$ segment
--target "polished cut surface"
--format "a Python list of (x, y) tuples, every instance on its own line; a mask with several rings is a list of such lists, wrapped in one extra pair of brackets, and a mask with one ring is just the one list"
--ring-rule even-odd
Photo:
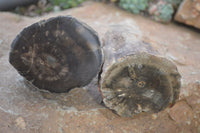
[(155, 56), (150, 54), (144, 53), (137, 53), (137, 54), (129, 56), (114, 64), (110, 67), (105, 75), (102, 79), (102, 86), (100, 89), (104, 98), (103, 100), (106, 106), (114, 110), (118, 114), (122, 116), (129, 117), (145, 112), (153, 113), (158, 112), (164, 109), (169, 106), (174, 104), (178, 97), (180, 90), (180, 76), (175, 65), (167, 59)]
[(44, 20), (34, 24), (24, 29), (15, 39), (12, 43), (12, 48), (10, 54), (9, 60), (11, 64), (15, 67), (20, 74), (37, 87), (41, 89), (45, 89), (54, 92), (66, 92), (75, 87), (83, 86), (89, 83), (97, 73), (100, 69), (102, 57), (101, 48), (100, 42), (96, 33), (94, 30), (85, 24), (70, 16), (63, 17), (62, 15), (58, 17), (54, 17), (47, 20)]
[(100, 91), (103, 97), (104, 102), (107, 107), (115, 111), (118, 115), (126, 117), (134, 117), (137, 115), (145, 113), (156, 113), (163, 110), (168, 107), (174, 104), (178, 98), (180, 90), (181, 82), (181, 77), (179, 73), (175, 64), (171, 61), (165, 57), (161, 56), (159, 52), (154, 49), (153, 44), (148, 42), (144, 40), (135, 32), (138, 30), (126, 25), (112, 25), (105, 34), (103, 38), (103, 46), (104, 51), (105, 59), (102, 72), (100, 76), (99, 86)]

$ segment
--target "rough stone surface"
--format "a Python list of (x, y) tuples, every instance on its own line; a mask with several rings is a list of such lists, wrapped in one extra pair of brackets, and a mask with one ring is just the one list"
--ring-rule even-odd
[(200, 29), (200, 0), (184, 0), (179, 7), (179, 8), (175, 16), (175, 20), (182, 23), (192, 26), (193, 26)]
[[(180, 132), (187, 133), (200, 133), (200, 101), (199, 103), (200, 95), (200, 34), (190, 29), (178, 25), (172, 24), (166, 25), (158, 23), (140, 16), (130, 14), (120, 10), (112, 6), (99, 3), (86, 3), (83, 7), (72, 9), (57, 13), (47, 15), (42, 17), (34, 18), (28, 18), (5, 12), (0, 13), (0, 68), (0, 133), (44, 133), (48, 132), (52, 133), (89, 132), (130, 132), (141, 133), (145, 132), (154, 133), (176, 133)], [(23, 28), (40, 20), (60, 15), (72, 15), (87, 23), (99, 33), (100, 39), (104, 34), (110, 25), (114, 24), (129, 25), (134, 29), (135, 34), (147, 42), (151, 43), (154, 49), (160, 52), (165, 57), (175, 62), (182, 77), (182, 86), (178, 103), (174, 106), (163, 111), (152, 115), (144, 115), (133, 118), (121, 118), (98, 102), (100, 97), (95, 79), (87, 88), (77, 88), (72, 90), (68, 93), (57, 94), (53, 93), (43, 92), (31, 87), (26, 86), (22, 78), (12, 66), (8, 63), (8, 55), (10, 48), (10, 44), (15, 37)], [(185, 116), (182, 108), (186, 111)]]

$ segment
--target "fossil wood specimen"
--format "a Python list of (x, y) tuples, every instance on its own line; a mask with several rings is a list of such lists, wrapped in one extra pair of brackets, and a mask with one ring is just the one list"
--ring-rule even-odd
[(130, 117), (143, 112), (154, 113), (162, 110), (169, 106), (174, 104), (176, 99), (178, 98), (180, 86), (180, 79), (181, 77), (177, 70), (176, 66), (170, 61), (164, 58), (155, 55), (159, 54), (153, 50), (150, 44), (141, 41), (134, 33), (129, 27), (125, 28), (122, 26), (113, 26), (105, 35), (104, 40), (104, 44), (105, 60), (103, 68), (101, 73), (99, 77), (99, 88), (101, 93), (103, 97), (103, 101), (106, 106), (114, 111), (121, 116)]
[(98, 38), (97, 33), (91, 28), (84, 23), (79, 21), (71, 16), (58, 16), (60, 17), (51, 18), (45, 21), (41, 21), (30, 26), (24, 29), (15, 39), (12, 43), (11, 48), (9, 60), (10, 62), (18, 72), (34, 85), (40, 89), (45, 89), (54, 92), (66, 92), (75, 87), (78, 87), (86, 85), (96, 76), (100, 69), (102, 62), (102, 54), (100, 42)]

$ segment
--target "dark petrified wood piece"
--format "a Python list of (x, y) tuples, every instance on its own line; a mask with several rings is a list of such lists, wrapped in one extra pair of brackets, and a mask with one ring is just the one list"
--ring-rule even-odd
[(99, 78), (99, 87), (101, 93), (103, 97), (103, 101), (106, 106), (114, 111), (121, 116), (130, 117), (138, 114), (145, 113), (153, 113), (158, 112), (175, 103), (175, 100), (178, 98), (180, 86), (180, 75), (177, 70), (176, 66), (170, 61), (164, 58), (154, 55), (158, 55), (158, 53), (154, 51), (150, 44), (141, 41), (140, 37), (135, 35), (131, 28), (126, 28), (118, 26), (111, 28), (105, 35), (104, 40), (104, 44), (105, 60), (102, 72)]
[(66, 92), (75, 87), (85, 86), (96, 76), (100, 69), (102, 62), (102, 55), (100, 42), (98, 38), (97, 33), (91, 28), (84, 23), (79, 21), (71, 16), (58, 16), (60, 17), (51, 18), (47, 20), (41, 21), (30, 26), (24, 29), (15, 39), (12, 43), (11, 48), (9, 60), (10, 62), (18, 72), (34, 85), (40, 89), (45, 89), (54, 92)]

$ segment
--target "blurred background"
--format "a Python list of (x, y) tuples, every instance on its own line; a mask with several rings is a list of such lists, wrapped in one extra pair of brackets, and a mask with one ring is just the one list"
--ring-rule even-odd
[[(198, 0), (93, 0), (96, 1), (100, 1), (108, 4), (112, 4), (121, 9), (134, 14), (140, 14), (144, 16), (148, 17), (156, 21), (164, 23), (168, 23), (172, 21), (180, 22), (197, 28), (200, 28), (200, 1)], [(18, 14), (32, 17), (39, 16), (52, 12), (59, 12), (59, 11), (80, 6), (82, 6), (84, 1), (85, 2), (89, 0), (0, 0), (0, 10), (3, 11), (10, 11)]]

